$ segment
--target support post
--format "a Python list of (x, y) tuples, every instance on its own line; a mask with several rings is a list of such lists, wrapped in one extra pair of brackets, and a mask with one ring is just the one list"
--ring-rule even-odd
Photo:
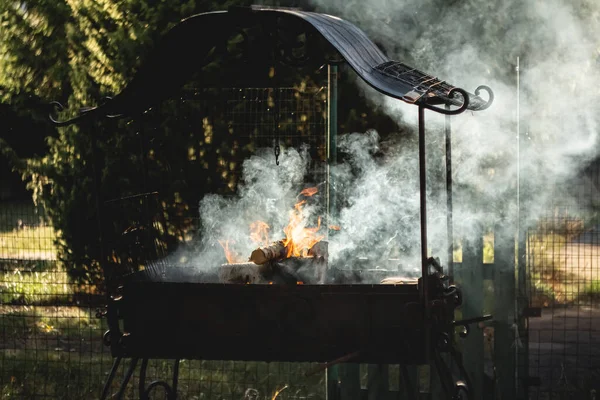
[[(338, 66), (334, 64), (328, 64), (328, 103), (327, 156), (328, 160), (327, 167), (327, 177), (328, 181), (327, 192), (328, 226), (332, 224), (337, 216), (337, 202), (335, 186), (331, 173), (330, 168), (337, 163), (337, 146), (338, 120), (337, 116), (338, 96)], [(326, 371), (327, 393), (327, 400), (359, 400), (360, 394), (360, 370), (358, 364), (343, 364), (330, 367)]]
[(429, 297), (430, 299), (428, 278), (429, 272), (429, 266), (427, 261), (428, 255), (427, 230), (427, 206), (426, 175), (426, 161), (424, 115), (425, 108), (419, 104), (418, 113), (419, 147), (419, 175), (420, 183), (419, 187), (420, 193), (420, 228), (421, 250), (421, 270), (422, 268), (420, 290), (421, 299), (424, 306), (424, 313), (426, 345), (425, 353), (428, 360), (430, 359), (430, 320)]
[(514, 323), (516, 328), (513, 332), (514, 341), (517, 342), (517, 334), (525, 339), (519, 341), (521, 345), (520, 349), (516, 344), (513, 349), (515, 356), (516, 367), (514, 379), (517, 393), (515, 398), (520, 400), (529, 398), (528, 386), (525, 381), (529, 376), (529, 351), (528, 328), (528, 319), (523, 316), (523, 310), (529, 306), (527, 253), (526, 246), (527, 236), (526, 227), (521, 225), (521, 215), (526, 215), (526, 206), (522, 199), (522, 195), (524, 187), (521, 187), (521, 147), (531, 143), (527, 138), (528, 134), (527, 129), (522, 135), (521, 131), (520, 108), (520, 67), (521, 69), (520, 57), (517, 57), (516, 63), (517, 97), (516, 111), (517, 185), (517, 194), (516, 198), (517, 206), (516, 231), (517, 249), (516, 267), (517, 271), (517, 291), (515, 304), (514, 319)]
[[(454, 277), (453, 255), (454, 249), (453, 244), (453, 195), (452, 166), (451, 143), (452, 138), (451, 133), (451, 124), (450, 115), (445, 115), (445, 151), (446, 155), (445, 159), (446, 163), (446, 188), (447, 222), (447, 245), (448, 249), (447, 260), (448, 275), (450, 278), (450, 283), (453, 283)], [(450, 110), (450, 106), (446, 105), (446, 110)]]
[[(483, 312), (483, 234), (480, 227), (468, 238), (463, 239), (463, 259), (459, 269), (457, 265), (457, 280), (462, 289), (464, 301), (462, 307), (462, 318), (467, 319), (481, 316)], [(463, 362), (470, 376), (471, 384), (470, 390), (473, 395), (473, 399), (483, 399), (484, 342), (483, 330), (476, 324), (472, 324), (467, 338), (463, 342)]]
[(337, 136), (338, 120), (337, 116), (338, 92), (338, 66), (333, 64), (328, 64), (328, 85), (327, 108), (328, 119), (327, 132), (327, 177), (328, 181), (327, 190), (327, 207), (329, 218), (328, 225), (331, 225), (333, 219), (336, 215), (336, 196), (334, 183), (331, 174), (330, 168), (337, 163)]

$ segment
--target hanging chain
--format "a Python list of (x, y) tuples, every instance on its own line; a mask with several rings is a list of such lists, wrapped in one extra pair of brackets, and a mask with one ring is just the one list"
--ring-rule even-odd
[(274, 150), (276, 165), (280, 166), (279, 165), (279, 157), (281, 152), (280, 145), (279, 119), (279, 112), (280, 114), (279, 105), (279, 97), (278, 95), (279, 89), (275, 89), (274, 96), (274, 108), (273, 106), (274, 114)]
[(275, 155), (276, 165), (280, 166), (279, 165), (280, 147), (280, 146), (278, 141), (277, 141), (274, 148), (274, 153)]

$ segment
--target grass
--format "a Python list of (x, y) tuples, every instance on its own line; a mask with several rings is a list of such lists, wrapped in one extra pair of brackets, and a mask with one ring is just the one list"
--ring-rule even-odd
[(546, 225), (541, 225), (539, 231), (534, 231), (529, 234), (527, 246), (530, 280), (532, 288), (532, 302), (534, 306), (567, 305), (571, 304), (596, 303), (600, 300), (600, 279), (597, 265), (600, 249), (596, 244), (585, 243), (578, 243), (575, 239), (581, 235), (585, 230), (583, 222), (579, 220), (566, 221), (562, 226)]
[(0, 259), (38, 260), (56, 260), (56, 249), (54, 243), (56, 237), (56, 233), (53, 227), (45, 225), (31, 227), (13, 228), (12, 230), (0, 232)]
[(590, 283), (586, 285), (583, 291), (585, 296), (587, 296), (594, 299), (600, 299), (600, 280), (595, 280)]
[(6, 269), (0, 270), (0, 303), (5, 304), (63, 304), (67, 303), (71, 300), (74, 293), (74, 285), (69, 282), (69, 278), (64, 268), (57, 267), (53, 270), (39, 271), (24, 271), (18, 268), (14, 269)]
[(57, 234), (54, 229), (46, 218), (44, 210), (35, 206), (30, 202), (9, 203), (3, 202), (0, 214), (0, 259), (39, 260), (52, 260), (56, 259), (56, 249), (54, 244)]

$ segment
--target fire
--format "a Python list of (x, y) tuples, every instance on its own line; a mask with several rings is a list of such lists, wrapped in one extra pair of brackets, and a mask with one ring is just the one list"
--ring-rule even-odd
[[(290, 211), (290, 223), (283, 229), (286, 236), (283, 243), (287, 250), (287, 257), (304, 257), (308, 256), (308, 250), (326, 236), (317, 234), (321, 227), (321, 219), (319, 216), (317, 227), (307, 228), (306, 223), (305, 216), (303, 212), (303, 207), (306, 203), (306, 199), (295, 204), (294, 210)], [(317, 193), (317, 188), (307, 188), (300, 193), (311, 196)]]
[(260, 246), (268, 246), (270, 242), (269, 237), (269, 230), (270, 228), (268, 224), (262, 221), (258, 220), (250, 224), (250, 239), (254, 242)]
[[(305, 213), (303, 209), (308, 200), (304, 199), (294, 205), (294, 209), (290, 211), (288, 224), (283, 230), (286, 238), (280, 241), (285, 248), (286, 258), (295, 257), (308, 257), (308, 252), (314, 245), (322, 240), (326, 236), (318, 233), (321, 228), (321, 217), (318, 218), (316, 227), (308, 227)], [(269, 237), (270, 230), (270, 226), (265, 222), (257, 220), (250, 224), (250, 239), (259, 246), (264, 247), (268, 247), (271, 242)], [(223, 249), (228, 263), (235, 263), (244, 262), (234, 250), (229, 246), (234, 243), (229, 240), (218, 240)], [(319, 192), (315, 186), (301, 190), (300, 195), (310, 197)], [(339, 231), (339, 227), (333, 225), (328, 228)]]
[(306, 188), (300, 192), (300, 195), (304, 195), (305, 196), (310, 197), (317, 193), (318, 191), (317, 187), (313, 187), (309, 188)]
[(231, 250), (229, 246), (230, 244), (230, 240), (218, 240), (219, 244), (221, 245), (224, 250), (225, 256), (227, 260), (227, 262), (231, 264), (234, 263), (241, 262), (240, 259), (239, 255), (232, 249)]

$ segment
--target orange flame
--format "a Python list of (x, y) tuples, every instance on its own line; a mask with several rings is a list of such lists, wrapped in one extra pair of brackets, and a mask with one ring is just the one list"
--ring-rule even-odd
[[(303, 207), (306, 203), (306, 200), (302, 200), (295, 205), (293, 210), (290, 211), (290, 220), (287, 226), (283, 229), (286, 237), (282, 242), (286, 249), (286, 257), (307, 257), (310, 249), (317, 243), (326, 236), (317, 234), (321, 227), (321, 217), (318, 218), (318, 222), (316, 227), (307, 227), (306, 217), (303, 212)], [(270, 228), (268, 224), (258, 220), (250, 224), (250, 239), (258, 245), (266, 247), (270, 245), (269, 232)], [(218, 241), (223, 248), (228, 263), (236, 263), (245, 262), (241, 258), (230, 246), (233, 242), (228, 239)], [(300, 194), (310, 198), (319, 191), (315, 186), (301, 190)], [(331, 226), (331, 229), (339, 230), (339, 227)]]
[(262, 221), (258, 220), (250, 224), (250, 239), (254, 242), (261, 246), (268, 246), (270, 242), (269, 239), (269, 230), (270, 228), (268, 224)]
[(230, 240), (224, 240), (226, 241), (218, 240), (218, 242), (222, 247), (224, 250), (225, 256), (229, 264), (243, 262), (237, 253), (232, 249), (231, 250), (229, 246), (230, 244)]
[(318, 191), (317, 187), (312, 187), (310, 188), (306, 188), (301, 191), (300, 194), (305, 196), (310, 197), (317, 193)]
[(331, 225), (330, 224), (329, 229), (337, 231), (340, 231), (341, 229), (341, 227), (337, 225)]
[[(304, 205), (307, 200), (303, 200), (294, 205), (294, 210), (290, 211), (290, 223), (283, 229), (286, 236), (283, 243), (287, 250), (287, 257), (304, 257), (308, 256), (308, 251), (315, 244), (323, 239), (325, 235), (317, 235), (321, 224), (321, 219), (319, 216), (317, 227), (307, 228), (306, 223), (305, 216), (302, 211)], [(317, 188), (307, 188), (300, 193), (311, 196), (317, 193)]]

